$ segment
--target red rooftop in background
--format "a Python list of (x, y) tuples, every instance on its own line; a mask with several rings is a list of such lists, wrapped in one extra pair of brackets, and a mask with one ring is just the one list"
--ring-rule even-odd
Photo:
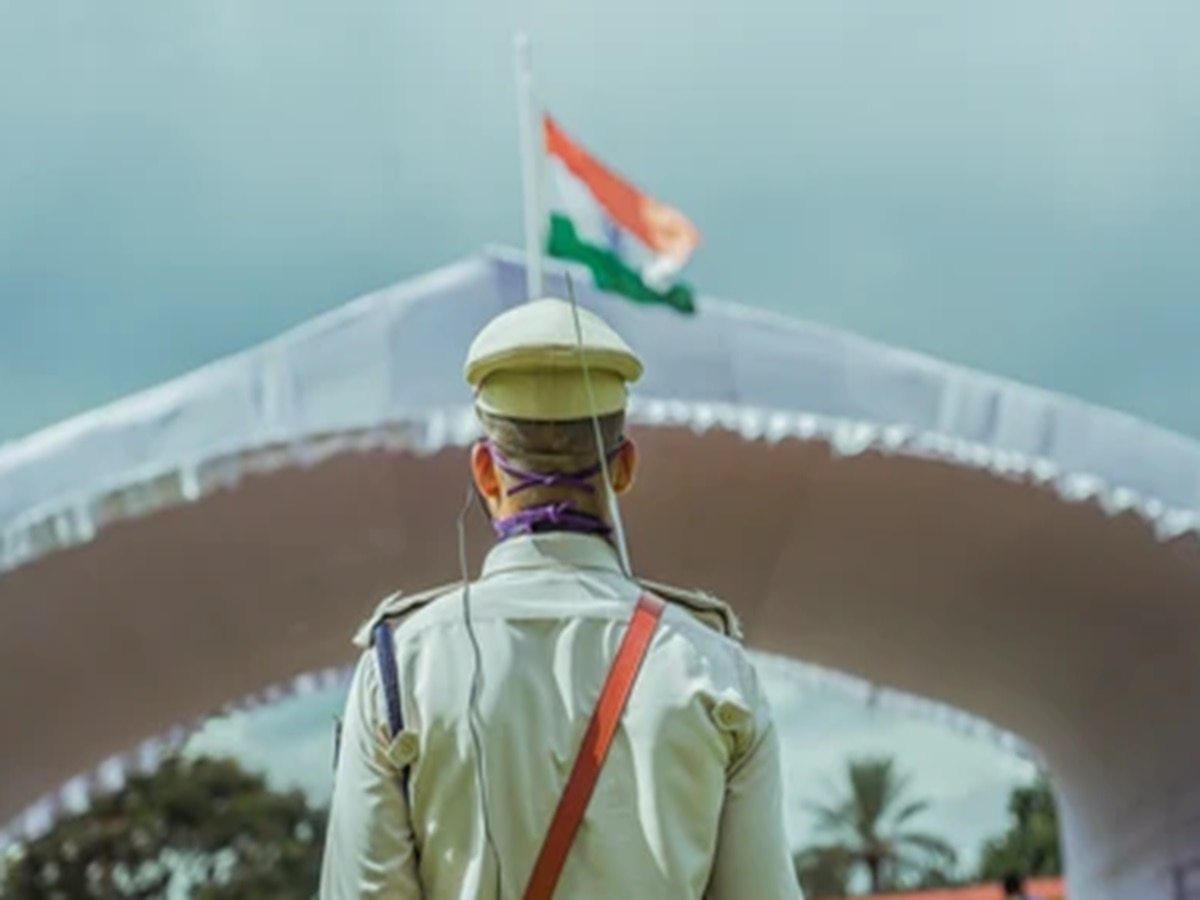
[[(996, 883), (963, 887), (911, 892), (881, 894), (870, 897), (858, 898), (858, 900), (1004, 900), (1002, 889)], [(1026, 893), (1031, 900), (1066, 900), (1065, 884), (1061, 878), (1032, 880), (1027, 883)]]

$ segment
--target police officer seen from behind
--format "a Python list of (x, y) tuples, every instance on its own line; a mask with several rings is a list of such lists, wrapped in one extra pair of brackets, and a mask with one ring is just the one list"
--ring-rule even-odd
[(783, 827), (780, 750), (775, 726), (729, 607), (709, 595), (632, 579), (625, 573), (614, 541), (602, 461), (617, 495), (634, 485), (637, 451), (625, 434), (626, 385), (641, 376), (642, 364), (618, 334), (597, 316), (579, 309), (580, 341), (571, 303), (547, 298), (510, 309), (487, 324), (470, 347), (466, 370), (486, 437), (470, 453), (471, 476), (499, 537), (476, 580), (384, 602), (355, 638), (363, 651), (346, 702), (320, 889), (323, 900), (461, 900), (579, 898), (587, 900), (800, 900)]

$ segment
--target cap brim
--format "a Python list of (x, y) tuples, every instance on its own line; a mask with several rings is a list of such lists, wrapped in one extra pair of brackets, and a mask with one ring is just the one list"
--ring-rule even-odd
[(477, 407), (490, 414), (510, 418), (537, 421), (574, 421), (623, 411), (627, 405), (628, 395), (625, 379), (614, 372), (602, 370), (590, 373), (590, 390), (584, 372), (577, 370), (499, 371), (486, 378), (476, 394)]

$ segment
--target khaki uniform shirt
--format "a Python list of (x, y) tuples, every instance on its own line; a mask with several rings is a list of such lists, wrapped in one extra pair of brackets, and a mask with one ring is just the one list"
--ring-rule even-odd
[[(352, 682), (343, 722), (320, 890), (323, 900), (375, 898), (450, 900), (521, 896), (613, 658), (643, 587), (622, 575), (615, 552), (602, 540), (572, 533), (512, 538), (496, 546), (467, 594), (481, 668), (477, 696), (471, 698), (476, 647), (465, 626), (462, 585), (409, 599), (391, 598), (375, 615), (392, 617), (405, 730), (391, 741), (374, 650), (364, 653)], [(784, 833), (779, 742), (769, 709), (746, 653), (727, 633), (738, 634), (734, 615), (715, 598), (653, 585), (654, 592), (669, 601), (560, 879), (556, 898), (768, 900), (801, 898)], [(358, 641), (369, 643), (369, 622)]]

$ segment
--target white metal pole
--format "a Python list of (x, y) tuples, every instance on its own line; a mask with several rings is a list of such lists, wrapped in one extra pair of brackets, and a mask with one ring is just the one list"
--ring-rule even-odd
[(522, 32), (515, 37), (515, 58), (519, 123), (521, 135), (521, 152), (527, 292), (529, 300), (541, 298), (543, 290), (543, 246), (543, 211), (541, 199), (542, 154), (541, 119), (535, 97), (528, 39)]

